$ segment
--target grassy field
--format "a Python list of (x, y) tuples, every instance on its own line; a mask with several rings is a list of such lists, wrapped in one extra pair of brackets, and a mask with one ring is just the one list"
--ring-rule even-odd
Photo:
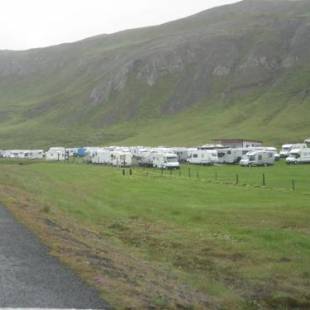
[[(182, 308), (239, 309), (306, 309), (310, 307), (310, 224), (310, 166), (287, 166), (282, 163), (270, 168), (242, 168), (234, 166), (205, 167), (187, 166), (173, 173), (150, 169), (134, 169), (132, 175), (127, 171), (124, 177), (120, 169), (74, 163), (24, 163), (1, 161), (0, 166), (0, 201), (15, 213), (17, 218), (25, 223), (50, 247), (52, 253), (81, 274), (83, 278), (100, 289), (105, 299), (118, 308)], [(295, 191), (291, 184), (295, 180)]]

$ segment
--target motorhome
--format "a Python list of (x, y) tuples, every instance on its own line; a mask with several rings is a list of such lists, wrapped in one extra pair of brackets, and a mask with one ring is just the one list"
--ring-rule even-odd
[(287, 144), (283, 145), (281, 150), (280, 153), (280, 157), (283, 158), (287, 158), (289, 155), (291, 151), (291, 150), (295, 149), (306, 148), (307, 146), (307, 144), (305, 143), (301, 143), (297, 144)]
[(244, 155), (241, 160), (240, 163), (241, 166), (246, 166), (250, 167), (255, 166), (269, 166), (274, 165), (275, 161), (275, 159), (274, 152), (270, 151), (260, 150), (262, 151), (251, 151)]
[(208, 150), (196, 149), (198, 150), (191, 151), (188, 158), (187, 162), (192, 164), (207, 165), (213, 165), (217, 163), (218, 163), (218, 151), (214, 150)]
[(293, 149), (290, 153), (286, 160), (287, 164), (301, 164), (310, 163), (310, 148), (301, 148), (297, 149)]
[(45, 154), (44, 155), (44, 150), (30, 150), (26, 152), (25, 157), (25, 158), (35, 160), (43, 159)]
[(51, 161), (62, 161), (66, 160), (66, 151), (64, 147), (52, 147), (46, 152), (45, 156), (46, 160)]
[(154, 168), (169, 169), (179, 169), (180, 167), (180, 163), (179, 163), (177, 155), (173, 153), (155, 153), (153, 156), (153, 166)]
[(119, 151), (115, 151), (111, 152), (111, 163), (113, 166), (120, 167), (128, 167), (132, 166), (133, 155), (129, 152)]
[(112, 163), (112, 153), (110, 150), (104, 149), (98, 149), (97, 151), (92, 154), (91, 159), (91, 163), (96, 164), (100, 164), (111, 165)]
[(218, 161), (219, 163), (232, 164), (238, 164), (243, 156), (247, 154), (250, 150), (251, 149), (241, 148), (228, 148), (224, 149), (219, 149), (218, 152)]

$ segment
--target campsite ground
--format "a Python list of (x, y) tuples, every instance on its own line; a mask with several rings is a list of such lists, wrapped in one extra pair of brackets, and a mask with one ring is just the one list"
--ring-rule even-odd
[(270, 308), (310, 308), (309, 286), (310, 282), (310, 166), (287, 166), (281, 162), (274, 167), (264, 168), (242, 168), (234, 166), (208, 167), (185, 166), (179, 171), (161, 173), (158, 169), (135, 169), (130, 177), (128, 169), (124, 177), (121, 169), (77, 163), (27, 163), (0, 161), (0, 201), (36, 233), (51, 248), (51, 253), (75, 270), (85, 279), (100, 289), (105, 299), (117, 307), (180, 307), (232, 309), (237, 308), (251, 309)]

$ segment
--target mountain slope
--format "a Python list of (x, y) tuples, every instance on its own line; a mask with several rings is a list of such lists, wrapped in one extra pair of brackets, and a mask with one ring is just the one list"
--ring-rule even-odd
[(110, 143), (191, 145), (204, 142), (217, 137), (240, 137), (257, 138), (276, 143), (300, 139), (309, 135), (310, 129), (309, 101), (310, 85), (310, 1), (268, 0), (246, 0), (239, 3), (209, 10), (185, 19), (158, 26), (121, 32), (116, 34), (99, 36), (71, 44), (19, 52), (0, 51), (0, 147), (43, 147), (55, 144), (77, 145)]

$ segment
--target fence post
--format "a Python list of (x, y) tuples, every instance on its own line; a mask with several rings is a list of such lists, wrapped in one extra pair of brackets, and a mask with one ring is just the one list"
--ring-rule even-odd
[(122, 169), (122, 175), (125, 176), (125, 169)]
[(188, 168), (188, 177), (191, 178), (191, 168)]
[(130, 168), (129, 172), (130, 176), (132, 176), (133, 172), (131, 168)]
[(296, 186), (294, 178), (292, 181), (292, 190), (295, 191), (296, 190)]
[(239, 174), (236, 174), (236, 185), (240, 184), (239, 183)]
[(266, 186), (266, 177), (264, 173), (263, 174), (263, 180), (262, 185), (265, 186)]
[(181, 173), (181, 168), (179, 168), (179, 176), (183, 175)]
[(173, 174), (173, 170), (171, 168), (170, 170), (170, 176), (174, 175)]
[(198, 180), (200, 177), (199, 171), (197, 169), (196, 176)]

